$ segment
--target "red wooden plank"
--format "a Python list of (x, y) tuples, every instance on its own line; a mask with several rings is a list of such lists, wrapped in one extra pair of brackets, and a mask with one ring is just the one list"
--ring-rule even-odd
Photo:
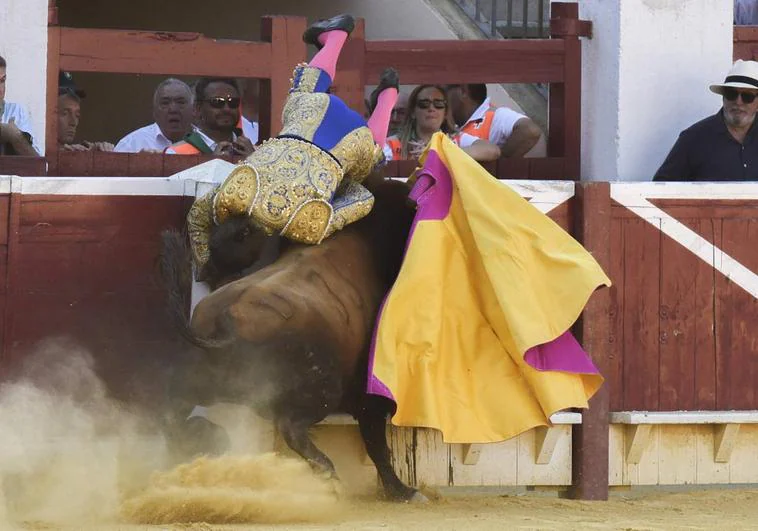
[(534, 180), (554, 180), (573, 179), (566, 172), (566, 165), (564, 157), (547, 157), (545, 158), (536, 158), (524, 159), (529, 161), (529, 179)]
[(366, 52), (365, 47), (365, 24), (363, 19), (357, 19), (355, 28), (340, 55), (336, 76), (334, 81), (335, 93), (354, 110), (362, 115), (366, 112), (364, 100), (364, 90), (366, 83), (377, 84), (379, 79), (364, 79), (365, 66), (364, 65)]
[[(758, 320), (758, 301), (721, 274), (717, 273), (716, 284), (717, 399), (717, 407), (731, 409), (751, 409), (756, 407), (754, 383), (754, 359), (758, 342), (758, 331), (754, 325)], [(757, 252), (756, 247), (747, 242), (756, 242), (756, 232), (749, 220), (723, 220), (720, 236), (724, 238), (720, 242), (723, 249), (726, 239), (742, 242)]]
[(271, 67), (269, 76), (248, 76), (252, 77), (264, 77), (269, 78), (261, 80), (260, 89), (260, 141), (279, 133), (282, 127), (281, 120), (282, 113), (290, 85), (293, 70), (297, 64), (306, 61), (306, 47), (302, 40), (302, 35), (306, 27), (305, 19), (292, 17), (263, 17), (261, 27), (261, 39), (270, 42)]
[[(130, 176), (140, 176), (144, 177), (163, 176), (163, 170), (164, 166), (163, 159), (164, 155), (160, 154), (148, 153), (134, 153), (128, 155), (128, 165), (127, 174)], [(165, 155), (167, 157), (170, 155)]]
[(49, 175), (68, 176), (89, 176), (93, 175), (93, 167), (94, 163), (93, 158), (94, 152), (90, 151), (82, 152), (66, 152), (62, 151), (58, 153), (58, 162), (57, 173)]
[[(8, 227), (10, 211), (10, 195), (0, 195), (0, 245), (7, 245), (8, 241)], [(5, 277), (0, 276), (0, 282)]]
[(21, 242), (80, 241), (103, 241), (115, 239), (122, 243), (126, 242), (143, 241), (146, 235), (165, 226), (173, 226), (181, 219), (183, 200), (182, 196), (51, 196), (35, 195), (24, 196), (18, 207), (18, 225), (16, 229), (16, 236)]
[(663, 235), (661, 243), (660, 304), (660, 364), (659, 383), (660, 409), (665, 410), (693, 410), (696, 404), (695, 387), (696, 332), (696, 292), (693, 288), (697, 285), (699, 269), (698, 264), (701, 260), (677, 242)]
[(170, 176), (202, 163), (199, 155), (165, 155), (163, 158), (163, 169), (162, 176)]
[(425, 40), (422, 45), (417, 41), (366, 41), (366, 68), (365, 75), (367, 80), (377, 79), (383, 69), (390, 65), (397, 69), (403, 84), (444, 83), (511, 83), (560, 82), (564, 80), (563, 58), (564, 50), (564, 39), (525, 39), (521, 40), (491, 41)]
[(157, 274), (156, 264), (160, 250), (159, 232), (155, 231), (152, 235), (146, 234), (144, 243), (117, 245), (110, 243), (70, 243), (24, 244), (17, 247), (19, 270), (12, 280), (15, 289), (28, 290), (83, 294), (96, 294), (102, 292), (129, 292), (135, 289), (152, 289), (156, 286)]
[[(609, 408), (609, 388), (604, 384), (589, 403), (589, 409), (582, 411), (582, 423), (574, 427), (573, 436), (572, 483), (572, 496), (583, 499), (603, 500), (608, 498), (609, 442), (608, 438)], [(604, 269), (608, 270), (610, 261), (610, 185), (606, 183), (578, 183), (576, 189), (577, 214), (576, 233), (582, 243)], [(585, 308), (580, 321), (580, 342), (603, 374), (606, 369), (609, 352), (609, 293), (607, 289), (600, 289), (593, 294)]]
[[(695, 410), (711, 410), (716, 409), (716, 393), (717, 389), (716, 370), (715, 313), (714, 301), (715, 297), (715, 270), (701, 260), (697, 260), (696, 267), (696, 282), (694, 287), (695, 299), (695, 322), (694, 331), (696, 338), (696, 346), (694, 362), (695, 368), (695, 380), (694, 385), (696, 396)], [(698, 225), (694, 230), (709, 241), (714, 241), (714, 226), (711, 219), (698, 220)]]
[(572, 198), (551, 210), (548, 214), (548, 216), (566, 231), (572, 234), (575, 234), (574, 223), (575, 219), (574, 212), (577, 207), (576, 206), (578, 202), (576, 198)]
[(497, 160), (497, 166), (495, 170), (495, 174), (498, 179), (530, 179), (530, 163), (529, 159), (521, 158), (501, 158)]
[(48, 27), (47, 55), (46, 106), (45, 155), (49, 158), (52, 173), (57, 175), (58, 132), (57, 130), (58, 124), (57, 119), (58, 87), (60, 64), (60, 27)]
[(607, 273), (612, 280), (613, 284), (609, 290), (609, 348), (607, 368), (604, 374), (610, 394), (610, 411), (623, 411), (624, 383), (623, 371), (625, 354), (624, 345), (624, 325), (625, 307), (624, 303), (626, 262), (623, 221), (615, 216), (617, 210), (612, 207), (612, 216), (610, 224), (610, 240), (609, 265)]
[(216, 76), (266, 78), (274, 71), (271, 44), (262, 42), (215, 40), (198, 33), (158, 32), (81, 28), (60, 28), (60, 69), (73, 71), (199, 76)]
[(93, 163), (91, 173), (94, 176), (129, 176), (129, 154), (125, 153), (117, 153), (94, 151), (92, 154)]
[(45, 159), (41, 157), (11, 156), (0, 157), (0, 175), (35, 176), (45, 176), (47, 173), (47, 164)]
[(660, 230), (642, 219), (623, 220), (624, 255), (630, 259), (625, 262), (624, 280), (624, 370), (624, 392), (623, 405), (624, 409), (639, 410), (658, 410), (659, 406), (659, 316)]

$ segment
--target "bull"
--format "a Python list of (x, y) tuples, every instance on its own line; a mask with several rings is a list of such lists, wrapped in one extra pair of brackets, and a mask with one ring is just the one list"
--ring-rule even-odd
[(366, 393), (368, 358), (373, 328), (382, 301), (397, 276), (415, 211), (408, 203), (406, 184), (376, 178), (374, 187), (375, 203), (372, 213), (315, 246), (283, 241), (279, 259), (255, 272), (244, 271), (258, 258), (268, 238), (253, 230), (245, 218), (232, 218), (215, 228), (210, 241), (212, 273), (209, 283), (218, 288), (198, 303), (189, 322), (185, 315), (190, 279), (190, 254), (184, 238), (176, 232), (164, 232), (161, 265), (169, 296), (169, 307), (184, 338), (200, 351), (175, 374), (171, 397), (175, 438), (207, 443), (206, 449), (193, 446), (190, 452), (211, 452), (209, 441), (224, 441), (221, 428), (195, 416), (186, 421), (195, 404), (209, 405), (220, 402), (250, 405), (261, 417), (271, 419), (286, 444), (315, 468), (336, 478), (333, 462), (311, 441), (308, 429), (332, 413), (349, 413), (356, 419), (367, 453), (375, 465), (387, 498), (400, 501), (425, 501), (423, 494), (403, 483), (393, 469), (386, 439), (386, 419), (395, 410), (391, 400)]

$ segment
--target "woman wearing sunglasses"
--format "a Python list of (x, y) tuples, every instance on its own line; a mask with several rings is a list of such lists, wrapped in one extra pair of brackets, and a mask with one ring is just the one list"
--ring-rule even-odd
[(216, 190), (195, 202), (188, 215), (188, 228), (196, 269), (196, 281), (204, 280), (209, 256), (208, 244), (212, 226), (246, 217), (253, 230), (260, 230), (269, 235), (279, 234), (299, 243), (317, 244), (337, 230), (366, 216), (373, 206), (374, 196), (360, 183), (384, 160), (383, 149), (392, 110), (397, 98), (398, 78), (396, 70), (388, 69), (382, 75), (376, 96), (377, 104), (367, 121), (329, 91), (334, 79), (337, 61), (343, 46), (354, 27), (354, 19), (349, 15), (341, 15), (310, 25), (302, 39), (319, 50), (309, 63), (295, 66), (292, 84), (283, 112), (283, 126), (278, 136), (263, 142), (242, 164), (237, 166)]
[(495, 145), (465, 133), (456, 134), (448, 113), (448, 105), (443, 86), (438, 85), (419, 85), (409, 95), (406, 118), (397, 135), (389, 137), (385, 146), (385, 156), (389, 160), (417, 159), (421, 154), (435, 133), (440, 131), (449, 136), (466, 152), (476, 160), (481, 162), (495, 160), (500, 157), (500, 149)]

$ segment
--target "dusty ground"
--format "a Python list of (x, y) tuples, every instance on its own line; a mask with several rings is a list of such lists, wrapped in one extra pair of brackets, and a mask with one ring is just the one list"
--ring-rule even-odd
[[(310, 524), (247, 525), (226, 525), (192, 524), (152, 526), (119, 525), (90, 528), (107, 531), (168, 530), (174, 531), (187, 530), (193, 531), (294, 529), (303, 530), (442, 530), (549, 529), (565, 530), (594, 529), (643, 530), (704, 529), (758, 529), (758, 490), (726, 489), (674, 493), (649, 492), (644, 494), (613, 495), (609, 502), (583, 502), (536, 496), (502, 496), (448, 497), (424, 506), (412, 505), (400, 505), (371, 501), (352, 501), (332, 523)], [(57, 528), (45, 525), (26, 524), (25, 529), (84, 529), (80, 527)]]

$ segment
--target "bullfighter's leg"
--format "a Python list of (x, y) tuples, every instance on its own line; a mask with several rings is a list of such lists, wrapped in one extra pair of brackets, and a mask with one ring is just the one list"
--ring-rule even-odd
[(368, 120), (367, 125), (371, 131), (374, 140), (378, 145), (383, 146), (385, 142), (393, 108), (398, 99), (399, 77), (397, 71), (392, 68), (387, 68), (382, 74), (380, 78), (380, 82), (376, 89), (371, 93), (371, 102), (372, 113)]
[(332, 18), (314, 23), (304, 33), (303, 40), (307, 43), (320, 48), (308, 65), (312, 67), (320, 69), (326, 72), (333, 81), (335, 76), (337, 60), (348, 37), (354, 28), (354, 18), (349, 15), (339, 15)]
[(386, 420), (391, 407), (389, 401), (381, 397), (375, 396), (367, 396), (363, 406), (356, 416), (359, 424), (360, 432), (365, 444), (367, 453), (374, 463), (381, 480), (386, 496), (390, 499), (398, 501), (425, 502), (429, 500), (419, 491), (404, 484), (397, 475), (391, 463), (390, 454), (386, 439)]

